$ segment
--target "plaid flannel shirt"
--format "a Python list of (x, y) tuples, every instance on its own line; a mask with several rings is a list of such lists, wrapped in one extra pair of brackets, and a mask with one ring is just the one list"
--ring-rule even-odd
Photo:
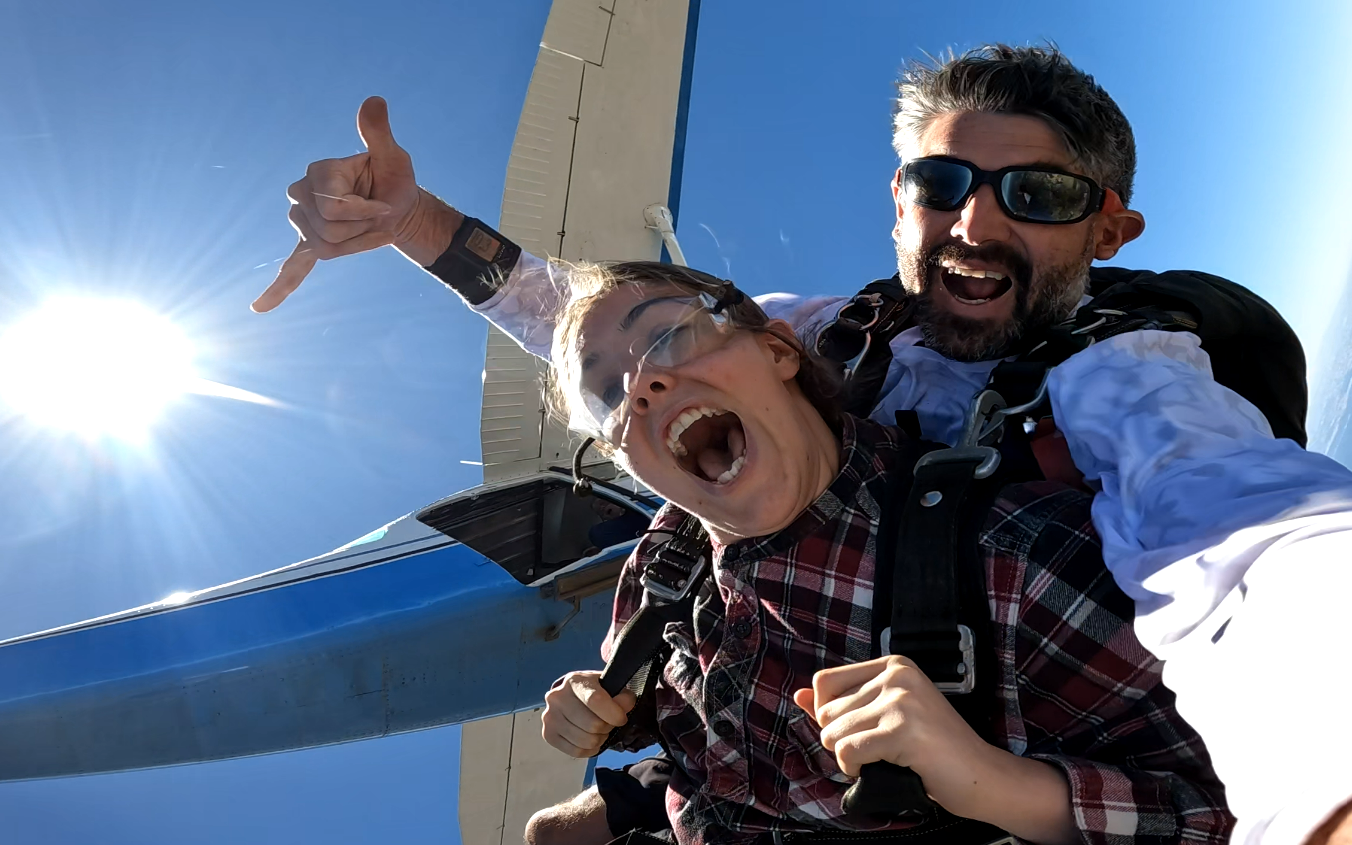
[[(900, 433), (874, 422), (845, 418), (841, 472), (822, 496), (789, 527), (775, 535), (714, 547), (713, 575), (697, 603), (692, 622), (669, 624), (664, 637), (674, 650), (656, 690), (657, 727), (677, 766), (668, 793), (668, 812), (679, 843), (745, 843), (768, 830), (862, 829), (844, 817), (840, 801), (851, 782), (822, 744), (815, 723), (791, 701), (794, 690), (809, 687), (815, 671), (872, 658), (872, 611), (878, 528), (891, 474), (901, 464)], [(1233, 823), (1200, 737), (1175, 711), (1173, 694), (1161, 683), (1161, 664), (1139, 644), (1132, 631), (1133, 606), (1105, 569), (1090, 519), (1090, 496), (1058, 484), (1044, 482), (1006, 487), (988, 517), (979, 542), (986, 569), (999, 671), (993, 714), (994, 741), (1016, 754), (1046, 761), (1064, 771), (1084, 843), (1225, 842)], [(608, 657), (614, 636), (642, 603), (638, 573), (660, 544), (660, 535), (642, 542), (620, 576), (611, 630), (601, 650)], [(674, 528), (685, 515), (670, 506), (658, 515), (653, 527)]]

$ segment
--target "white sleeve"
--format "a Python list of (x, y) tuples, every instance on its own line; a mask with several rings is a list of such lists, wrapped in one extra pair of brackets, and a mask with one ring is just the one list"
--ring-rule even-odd
[(567, 270), (523, 251), (503, 286), (489, 299), (473, 309), (515, 340), (528, 352), (546, 360), (550, 355), (555, 320), (567, 296)]
[(850, 298), (842, 296), (817, 296), (807, 297), (785, 293), (773, 293), (753, 297), (770, 319), (782, 319), (789, 323), (797, 335), (810, 345), (814, 342), (817, 335), (837, 314)]
[(1178, 696), (1179, 711), (1205, 739), (1241, 825), (1234, 842), (1297, 844), (1323, 817), (1352, 796), (1352, 741), (1344, 727), (1347, 696), (1352, 690), (1352, 628), (1342, 619), (1352, 586), (1352, 472), (1326, 457), (1274, 437), (1258, 409), (1213, 380), (1209, 360), (1191, 333), (1132, 332), (1093, 345), (1054, 370), (1048, 385), (1054, 413), (1078, 467), (1102, 489), (1092, 508), (1109, 570), (1137, 605), (1136, 631), (1142, 643), (1166, 661), (1165, 681)]
[[(568, 297), (567, 270), (523, 251), (504, 285), (489, 299), (474, 309), (515, 340), (528, 352), (548, 360), (556, 316)], [(831, 296), (803, 297), (791, 294), (774, 293), (755, 297), (770, 318), (786, 320), (800, 336), (811, 337), (833, 318), (849, 297)]]

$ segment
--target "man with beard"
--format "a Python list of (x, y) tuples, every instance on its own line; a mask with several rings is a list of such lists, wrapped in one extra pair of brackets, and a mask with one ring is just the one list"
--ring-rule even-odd
[[(1352, 588), (1352, 524), (1344, 513), (1352, 499), (1352, 473), (1281, 438), (1253, 404), (1217, 383), (1197, 337), (1187, 332), (1136, 331), (1101, 340), (1053, 369), (1046, 384), (1056, 423), (1085, 482), (1095, 490), (1094, 519), (1107, 565), (1137, 607), (1136, 634), (1166, 664), (1165, 680), (1178, 696), (1180, 711), (1205, 738), (1239, 821), (1235, 841), (1323, 842), (1351, 836), (1352, 767), (1342, 763), (1352, 752), (1342, 716), (1349, 683), (1336, 655), (1352, 652), (1341, 606)], [(1130, 125), (1106, 92), (1054, 50), (997, 46), (976, 50), (933, 66), (911, 65), (901, 83), (893, 141), (903, 162), (894, 184), (898, 277), (915, 308), (915, 323), (896, 335), (873, 417), (889, 423), (896, 411), (913, 411), (926, 439), (957, 443), (971, 402), (1002, 358), (1023, 348), (1020, 341), (1071, 315), (1089, 288), (1092, 260), (1109, 260), (1145, 228), (1141, 214), (1129, 208), (1136, 155)], [(268, 311), (295, 289), (316, 261), (393, 244), (537, 355), (547, 356), (560, 294), (542, 260), (503, 248), (494, 255), (496, 274), (464, 274), (453, 259), (468, 237), (493, 233), (416, 187), (410, 158), (391, 137), (384, 101), (372, 98), (358, 117), (369, 153), (317, 163), (291, 189), (291, 220), (303, 239), (254, 309)], [(535, 841), (573, 837), (604, 834), (606, 805), (594, 794), (582, 803), (545, 812), (533, 827)], [(809, 334), (832, 321), (848, 298), (773, 295), (759, 299), (767, 312)], [(1304, 408), (1286, 432), (1298, 437)], [(1197, 277), (1197, 286), (1229, 284)]]

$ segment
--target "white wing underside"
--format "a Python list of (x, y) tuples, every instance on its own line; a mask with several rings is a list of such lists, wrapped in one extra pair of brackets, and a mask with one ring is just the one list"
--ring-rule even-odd
[[(533, 254), (568, 260), (658, 259), (662, 248), (659, 235), (647, 226), (643, 209), (652, 204), (668, 205), (689, 0), (553, 0), (508, 165), (499, 231)], [(522, 841), (526, 822), (535, 811), (569, 798), (583, 789), (587, 761), (570, 759), (543, 744), (539, 709), (464, 724), (462, 731), (459, 815), (464, 845), (514, 845)], [(485, 367), (481, 429), (485, 483), (532, 474), (545, 467), (567, 465), (578, 442), (560, 424), (546, 418), (542, 394), (545, 366), (497, 329), (490, 326)]]
[[(532, 254), (568, 260), (658, 259), (662, 240), (644, 219), (645, 206), (668, 201), (688, 5), (682, 0), (554, 0), (508, 163), (500, 230)], [(567, 462), (576, 443), (562, 426), (546, 420), (541, 395), (545, 366), (500, 331), (489, 328), (481, 428), (485, 483), (518, 476)]]

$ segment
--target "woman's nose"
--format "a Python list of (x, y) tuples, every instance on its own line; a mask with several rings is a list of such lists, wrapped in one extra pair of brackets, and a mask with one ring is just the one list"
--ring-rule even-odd
[(635, 414), (646, 414), (659, 395), (670, 390), (672, 386), (672, 379), (669, 374), (659, 371), (646, 371), (640, 370), (636, 375), (626, 377), (626, 392), (629, 397), (629, 405)]

